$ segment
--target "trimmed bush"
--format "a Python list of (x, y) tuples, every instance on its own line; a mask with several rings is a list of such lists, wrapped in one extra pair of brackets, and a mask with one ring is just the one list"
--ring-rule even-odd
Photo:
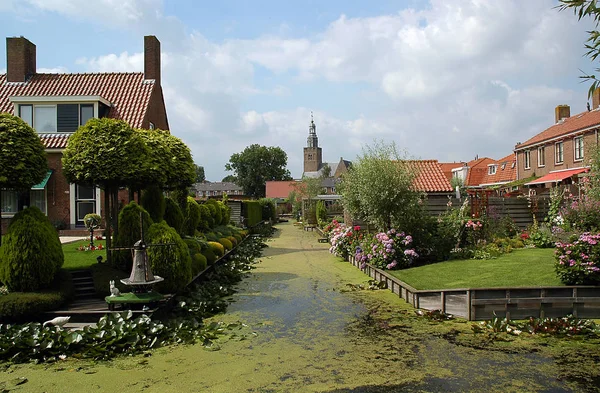
[(171, 198), (167, 197), (165, 200), (165, 210), (164, 219), (170, 227), (174, 228), (177, 232), (177, 233), (181, 234), (183, 230), (184, 224), (184, 216), (181, 209), (177, 203)]
[(276, 223), (277, 217), (276, 208), (273, 199), (269, 198), (262, 198), (258, 201), (261, 207), (261, 214), (262, 220), (266, 221), (270, 220)]
[(220, 242), (210, 241), (209, 240), (208, 244), (217, 257), (221, 257), (223, 256), (225, 252), (225, 248), (224, 247)]
[(152, 271), (156, 275), (163, 277), (165, 280), (157, 285), (157, 290), (164, 292), (171, 293), (175, 292), (186, 286), (190, 281), (192, 277), (191, 262), (191, 257), (188, 247), (176, 231), (165, 222), (152, 224), (149, 229), (148, 234), (148, 243), (154, 244), (173, 243), (176, 244), (164, 247), (148, 247), (148, 256)]
[(243, 240), (243, 237), (238, 233), (236, 233), (232, 235), (237, 241), (237, 245), (238, 244)]
[(237, 244), (240, 242), (233, 236), (227, 236), (226, 238), (232, 243), (234, 247), (238, 245)]
[[(142, 216), (143, 228), (143, 232), (147, 233), (152, 224), (152, 220), (148, 212), (133, 200), (120, 211), (118, 219), (118, 226), (119, 230), (115, 242), (115, 247), (132, 247), (136, 242), (140, 240), (141, 233), (140, 222), (140, 213)], [(132, 264), (132, 254), (130, 250), (113, 251), (112, 266), (124, 271), (130, 271)], [(147, 239), (144, 240), (148, 243)]]
[(218, 258), (218, 257), (210, 246), (207, 248), (202, 250), (201, 253), (205, 256), (207, 260), (207, 264), (213, 264)]
[(258, 224), (262, 219), (262, 208), (258, 201), (242, 201), (242, 212), (246, 226), (248, 227), (252, 227)]
[(70, 300), (74, 294), (74, 289), (71, 276), (68, 271), (60, 269), (51, 284), (49, 289), (41, 292), (12, 292), (8, 294), (0, 296), (0, 323), (13, 323), (29, 321), (38, 317), (41, 313), (55, 309)]
[(218, 242), (218, 239), (221, 237), (216, 234), (217, 233), (211, 232), (209, 232), (205, 234), (206, 239), (209, 241)]
[(215, 205), (206, 203), (202, 206), (204, 206), (207, 208), (209, 212), (208, 216), (205, 217), (206, 221), (206, 226), (207, 230), (208, 230), (212, 229), (215, 225), (214, 217), (216, 214), (216, 209)]
[(227, 225), (230, 223), (231, 219), (231, 208), (226, 204), (222, 202), (218, 202), (221, 209), (222, 216), (221, 225)]
[(194, 277), (204, 270), (207, 266), (207, 257), (202, 254), (202, 253), (199, 252), (192, 255), (192, 276)]
[(47, 288), (54, 279), (56, 274), (64, 262), (64, 256), (58, 235), (48, 218), (36, 207), (30, 207), (14, 215), (0, 248), (0, 280), (7, 286), (10, 291), (20, 291), (27, 292)]
[(209, 208), (210, 209), (213, 220), (213, 225), (212, 227), (216, 226), (221, 225), (222, 219), (223, 219), (222, 214), (221, 208), (218, 201), (213, 199), (208, 199), (205, 203)]
[(201, 219), (201, 215), (200, 208), (197, 202), (191, 197), (187, 197), (187, 215), (185, 219), (185, 234), (189, 236), (194, 236), (196, 229), (199, 224)]
[(221, 243), (225, 249), (226, 250), (231, 250), (233, 249), (233, 245), (231, 241), (229, 239), (225, 238), (220, 238), (219, 241), (220, 245)]
[(204, 204), (199, 204), (200, 220), (197, 228), (200, 232), (204, 233), (210, 230), (210, 228), (209, 224), (212, 219), (210, 212), (210, 209)]
[(161, 189), (158, 186), (154, 185), (149, 187), (142, 192), (141, 204), (143, 208), (147, 211), (154, 222), (159, 222), (163, 220), (165, 212), (166, 206), (165, 198)]

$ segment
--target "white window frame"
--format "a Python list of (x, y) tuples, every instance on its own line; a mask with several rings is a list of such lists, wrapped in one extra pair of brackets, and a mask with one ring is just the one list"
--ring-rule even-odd
[(525, 150), (524, 153), (524, 169), (530, 169), (531, 167), (530, 150)]
[[(555, 159), (555, 164), (560, 164), (564, 163), (564, 142), (562, 141), (560, 142), (556, 142), (555, 145), (555, 155), (554, 153)], [(559, 152), (560, 154), (560, 161), (558, 160), (559, 158)], [(560, 144), (560, 149), (559, 147)]]
[[(58, 131), (57, 110), (57, 105), (49, 105), (43, 104), (45, 105), (34, 105), (33, 108), (33, 128), (39, 133), (57, 133)], [(43, 108), (53, 108), (54, 110), (54, 131), (38, 131), (38, 129), (36, 126), (36, 109), (40, 109)]]
[(488, 165), (488, 175), (495, 175), (497, 170), (497, 165), (493, 164), (489, 164), (491, 165)]
[(545, 167), (545, 146), (541, 146), (537, 148), (538, 159), (537, 157), (538, 167)]
[[(574, 160), (575, 161), (582, 161), (584, 158), (584, 140), (583, 136), (573, 137)], [(580, 142), (580, 144), (578, 147), (578, 142)], [(577, 156), (579, 152), (580, 156)]]

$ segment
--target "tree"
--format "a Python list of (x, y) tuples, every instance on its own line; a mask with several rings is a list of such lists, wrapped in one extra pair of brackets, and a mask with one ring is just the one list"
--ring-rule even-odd
[(201, 183), (205, 181), (206, 180), (205, 175), (205, 171), (203, 166), (201, 166), (194, 164), (195, 168), (196, 175), (195, 182), (197, 183)]
[(300, 199), (302, 202), (301, 206), (304, 220), (310, 223), (316, 223), (316, 203), (315, 198), (324, 191), (321, 178), (311, 178), (306, 176), (299, 182), (293, 184), (294, 195), (289, 198)]
[(396, 225), (399, 229), (406, 230), (413, 225), (414, 217), (420, 215), (421, 207), (421, 194), (413, 189), (413, 183), (415, 176), (414, 170), (406, 156), (399, 155), (395, 143), (387, 144), (380, 142), (376, 142), (373, 146), (367, 146), (363, 148), (363, 152), (348, 172), (344, 174), (338, 188), (342, 197), (342, 204), (351, 214), (355, 218), (361, 219), (373, 224), (380, 230), (387, 230)]
[(240, 153), (236, 153), (231, 156), (229, 162), (225, 166), (226, 171), (233, 171), (237, 179), (236, 184), (243, 188), (245, 194), (255, 198), (260, 198), (265, 196), (265, 189), (266, 181), (271, 181), (292, 180), (289, 170), (287, 170), (287, 155), (280, 147), (269, 147), (253, 144)]
[(328, 163), (324, 163), (322, 168), (321, 171), (321, 178), (329, 178), (332, 176), (331, 172), (332, 170)]
[[(20, 118), (6, 113), (0, 113), (0, 189), (10, 188), (20, 191), (28, 190), (34, 185), (42, 181), (48, 170), (47, 162), (43, 144), (38, 136), (32, 128)], [(0, 194), (0, 207), (2, 206), (1, 193)], [(0, 239), (2, 234), (0, 226)], [(0, 210), (0, 221), (1, 219), (1, 208)]]
[(235, 184), (237, 181), (237, 177), (233, 175), (226, 175), (222, 180), (222, 182), (230, 182)]
[[(572, 9), (575, 15), (577, 15), (579, 20), (589, 16), (592, 18), (596, 25), (596, 29), (589, 31), (589, 37), (585, 46), (587, 51), (585, 55), (594, 61), (600, 56), (600, 32), (597, 28), (600, 21), (600, 9), (596, 4), (597, 0), (559, 0), (561, 4), (558, 7), (560, 11)], [(600, 85), (600, 78), (593, 75), (584, 75), (579, 77), (587, 81), (593, 81), (588, 92), (588, 97), (591, 97), (593, 93)], [(595, 71), (600, 73), (600, 68), (596, 68)]]
[(63, 172), (68, 182), (96, 185), (103, 189), (105, 193), (105, 199), (104, 208), (106, 216), (107, 258), (108, 262), (112, 262), (110, 249), (112, 242), (111, 237), (112, 229), (117, 229), (118, 209), (118, 193), (119, 187), (135, 184), (141, 175), (147, 173), (148, 147), (139, 133), (135, 131), (124, 121), (107, 118), (98, 119), (94, 118), (89, 120), (85, 125), (80, 127), (70, 138), (62, 157)]

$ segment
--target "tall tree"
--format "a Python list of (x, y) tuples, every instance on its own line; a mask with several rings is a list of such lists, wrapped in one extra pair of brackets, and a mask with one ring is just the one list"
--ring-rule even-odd
[[(147, 173), (148, 157), (148, 148), (140, 134), (134, 130), (124, 121), (107, 118), (91, 119), (71, 136), (62, 157), (63, 173), (69, 182), (96, 185), (103, 189), (105, 193), (104, 209), (106, 217), (107, 245), (109, 251), (112, 243), (111, 235), (113, 229), (117, 230), (118, 208), (118, 193), (119, 187), (134, 184), (141, 173)], [(107, 259), (111, 262), (111, 253), (107, 251)]]
[[(34, 185), (42, 181), (48, 170), (47, 162), (43, 144), (34, 130), (20, 118), (6, 113), (0, 113), (0, 189), (11, 188), (21, 192), (29, 189)], [(2, 205), (1, 191), (0, 193), (0, 208)], [(1, 225), (0, 227), (0, 245), (1, 243)], [(1, 220), (1, 207), (0, 209), (0, 222)]]
[(388, 144), (381, 142), (376, 142), (371, 146), (364, 146), (362, 154), (348, 171), (342, 177), (342, 181), (337, 187), (342, 197), (342, 203), (354, 218), (364, 220), (375, 225), (381, 230), (387, 230), (396, 225), (399, 229), (406, 230), (408, 226), (412, 226), (413, 217), (418, 216), (420, 212), (421, 194), (413, 189), (413, 182), (415, 177), (414, 168), (407, 159), (406, 155), (400, 155), (394, 143)]
[(265, 193), (266, 181), (285, 180), (292, 180), (290, 172), (286, 169), (287, 163), (287, 154), (280, 147), (268, 147), (254, 144), (247, 147), (240, 153), (236, 153), (231, 156), (229, 161), (225, 166), (226, 171), (233, 171), (237, 179), (236, 184), (243, 188), (245, 194), (252, 197), (257, 198), (265, 197)]
[(195, 166), (195, 174), (196, 172), (195, 181), (197, 183), (201, 183), (205, 181), (206, 180), (205, 175), (205, 170), (203, 166), (200, 166), (196, 164), (194, 164)]
[(237, 177), (233, 175), (227, 175), (220, 181), (225, 182), (229, 182), (236, 183), (237, 181)]

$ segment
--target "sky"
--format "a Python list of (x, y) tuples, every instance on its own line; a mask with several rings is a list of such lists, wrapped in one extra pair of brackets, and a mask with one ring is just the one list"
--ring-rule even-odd
[[(556, 0), (385, 0), (269, 1), (223, 0), (217, 1), (163, 0), (0, 0), (0, 32), (5, 37), (22, 35), (37, 45), (37, 72), (76, 72), (143, 71), (143, 35), (155, 35), (161, 41), (163, 90), (171, 133), (189, 145), (196, 163), (205, 167), (207, 181), (219, 181), (229, 173), (224, 168), (230, 157), (252, 144), (281, 147), (288, 155), (288, 168), (295, 179), (302, 176), (303, 156), (312, 111), (325, 163), (357, 159), (364, 146), (380, 141), (393, 143), (410, 157), (444, 162), (467, 161), (477, 156), (499, 159), (510, 154), (518, 142), (523, 142), (554, 124), (554, 108), (561, 104), (571, 105), (571, 115), (586, 111), (588, 82), (581, 83), (580, 75), (594, 72), (595, 64), (584, 56), (587, 32), (595, 27), (590, 20), (579, 21), (572, 11), (558, 12)], [(6, 49), (0, 51), (0, 74), (6, 71)]]

